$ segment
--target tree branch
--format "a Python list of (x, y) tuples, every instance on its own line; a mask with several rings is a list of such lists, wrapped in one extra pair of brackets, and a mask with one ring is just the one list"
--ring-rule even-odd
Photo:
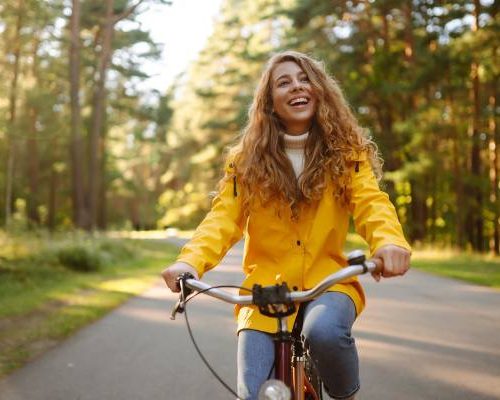
[(144, 0), (139, 0), (136, 4), (124, 10), (124, 11), (119, 14), (118, 14), (113, 18), (112, 23), (114, 25), (120, 21), (127, 18), (130, 15), (135, 11), (140, 4), (144, 2)]

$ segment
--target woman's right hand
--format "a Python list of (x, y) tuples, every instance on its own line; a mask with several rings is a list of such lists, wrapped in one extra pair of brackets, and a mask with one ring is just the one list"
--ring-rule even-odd
[(176, 262), (170, 266), (165, 269), (161, 274), (166, 284), (172, 292), (180, 292), (180, 288), (177, 281), (177, 277), (181, 274), (186, 272), (192, 274), (195, 279), (199, 279), (198, 273), (195, 268), (188, 264), (183, 262)]

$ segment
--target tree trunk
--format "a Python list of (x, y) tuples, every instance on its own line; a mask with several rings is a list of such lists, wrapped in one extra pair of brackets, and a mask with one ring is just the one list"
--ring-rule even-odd
[[(427, 233), (427, 206), (425, 202), (425, 193), (423, 189), (423, 182), (413, 178), (414, 179), (410, 179), (411, 193), (411, 202), (409, 206), (411, 214), (410, 232), (413, 240), (423, 241)], [(405, 58), (407, 65), (407, 69), (408, 77), (412, 76), (415, 67), (414, 46), (412, 11), (412, 2), (406, 2), (403, 6), (404, 17), (405, 21)], [(416, 92), (410, 92), (408, 96), (407, 106), (403, 112), (407, 109), (412, 115), (417, 107)], [(406, 117), (403, 115), (403, 119)]]
[[(107, 177), (106, 170), (107, 163), (106, 142), (106, 129), (104, 129), (101, 141), (101, 149), (102, 159), (100, 164), (101, 172), (100, 178), (99, 197), (99, 205), (97, 219), (97, 225), (98, 229), (103, 231), (107, 229)], [(106, 123), (103, 124), (106, 125)]]
[(48, 207), (47, 226), (50, 232), (55, 231), (56, 223), (56, 207), (57, 209), (56, 201), (56, 197), (58, 185), (58, 173), (53, 163), (50, 167), (50, 175), (49, 192)]
[(10, 88), (9, 103), (9, 117), (7, 127), (7, 153), (8, 151), (5, 183), (6, 187), (5, 208), (5, 224), (7, 228), (10, 224), (12, 212), (13, 196), (13, 187), (15, 168), (17, 147), (14, 134), (16, 120), (17, 98), (18, 82), (20, 71), (21, 41), (21, 31), (23, 23), (24, 9), (24, 5), (23, 0), (18, 0), (18, 13), (16, 23), (15, 35), (12, 41), (14, 47), (13, 54), (14, 59), (13, 70), (13, 77)]
[(492, 92), (489, 98), (489, 104), (491, 112), (488, 125), (490, 130), (489, 153), (489, 166), (490, 188), (490, 201), (492, 205), (493, 218), (493, 235), (490, 241), (490, 250), (496, 254), (500, 254), (500, 206), (499, 175), (499, 169), (500, 163), (498, 145), (500, 137), (496, 116), (497, 101), (498, 92), (497, 88), (498, 84), (498, 78), (494, 78), (492, 85)]
[(71, 116), (71, 131), (70, 154), (73, 218), (73, 223), (77, 228), (90, 229), (90, 223), (84, 197), (85, 190), (84, 173), (84, 147), (81, 129), (81, 110), (79, 94), (80, 88), (80, 0), (72, 0), (72, 13), (70, 21), (70, 48), (69, 61)]
[(411, 67), (413, 67), (414, 61), (414, 40), (413, 29), (412, 10), (412, 6), (413, 6), (411, 1), (405, 2), (403, 6), (403, 10), (405, 18), (405, 49), (404, 51), (406, 60), (408, 61)]
[(389, 31), (389, 21), (388, 16), (389, 10), (384, 8), (382, 10), (382, 14), (383, 30), (384, 50), (387, 54), (388, 53), (390, 49), (389, 44), (390, 46)]
[(448, 69), (446, 76), (447, 84), (449, 88), (448, 95), (446, 99), (446, 103), (449, 114), (449, 125), (451, 128), (450, 135), (452, 154), (452, 168), (454, 180), (455, 202), (455, 237), (453, 241), (458, 248), (465, 249), (465, 214), (464, 201), (465, 197), (464, 192), (464, 185), (463, 181), (464, 169), (462, 166), (463, 155), (461, 150), (463, 149), (463, 142), (454, 111), (456, 107), (454, 103), (454, 95), (452, 91), (452, 84), (450, 76), (450, 72)]
[(426, 235), (426, 231), (427, 209), (425, 201), (425, 196), (423, 196), (423, 186), (422, 182), (415, 179), (410, 179), (411, 195), (411, 202), (409, 206), (410, 210), (411, 223), (410, 224), (410, 241), (423, 241)]
[(120, 14), (114, 15), (114, 0), (105, 0), (105, 17), (100, 29), (99, 42), (100, 47), (95, 88), (92, 104), (92, 113), (90, 133), (89, 182), (88, 199), (91, 230), (106, 226), (106, 214), (105, 210), (99, 211), (98, 208), (107, 207), (99, 201), (105, 202), (107, 197), (106, 193), (105, 144), (105, 130), (104, 126), (105, 108), (107, 95), (105, 86), (107, 73), (113, 52), (112, 45), (115, 24), (131, 15), (144, 0), (141, 0), (129, 7), (123, 10)]
[(27, 152), (27, 169), (29, 193), (27, 201), (27, 212), (28, 224), (31, 226), (36, 226), (40, 224), (40, 217), (38, 209), (39, 203), (39, 169), (40, 171), (38, 148), (38, 134), (36, 125), (38, 117), (38, 112), (35, 106), (29, 107), (30, 131), (26, 144)]
[[(28, 189), (27, 204), (27, 213), (28, 225), (32, 227), (40, 224), (40, 217), (38, 208), (39, 204), (39, 173), (40, 167), (39, 163), (38, 136), (37, 122), (38, 118), (38, 105), (34, 102), (27, 101), (26, 105), (27, 111), (27, 115), (29, 119), (29, 130), (26, 142), (27, 166)], [(32, 56), (33, 61), (31, 70), (32, 78), (39, 86), (40, 80), (38, 73), (38, 51), (40, 43), (40, 36), (36, 32), (33, 39), (34, 42)]]
[[(480, 131), (480, 119), (481, 107), (480, 96), (479, 63), (475, 59), (471, 65), (472, 94), (473, 110), (472, 120), (470, 130), (472, 144), (471, 153), (471, 176), (473, 181), (471, 185), (470, 191), (473, 203), (469, 213), (467, 222), (468, 226), (469, 240), (475, 250), (482, 251), (484, 250), (483, 222), (482, 215), (483, 199), (481, 183), (481, 172)], [(472, 32), (477, 32), (479, 28), (479, 24), (480, 4), (479, 0), (474, 0), (475, 10), (474, 9), (475, 22), (472, 28)]]
[(102, 149), (102, 138), (104, 107), (106, 96), (106, 90), (105, 86), (107, 70), (110, 62), (112, 50), (111, 46), (114, 26), (113, 9), (114, 0), (106, 0), (106, 14), (101, 28), (102, 32), (100, 45), (101, 49), (99, 56), (95, 89), (93, 101), (90, 137), (90, 154), (89, 177), (89, 197), (90, 227), (93, 231), (97, 226), (98, 210), (101, 185), (102, 163), (103, 158)]

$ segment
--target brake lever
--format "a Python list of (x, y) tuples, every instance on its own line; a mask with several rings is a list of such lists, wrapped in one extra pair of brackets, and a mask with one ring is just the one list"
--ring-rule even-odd
[(186, 272), (179, 275), (176, 279), (178, 285), (180, 289), (180, 293), (179, 298), (172, 310), (170, 317), (170, 320), (175, 320), (176, 313), (183, 313), (185, 309), (185, 302), (188, 295), (192, 293), (192, 289), (188, 288), (185, 284), (186, 279), (192, 279), (195, 277), (190, 273)]
[(170, 317), (170, 320), (175, 320), (176, 314), (179, 313), (183, 313), (184, 311), (184, 300), (183, 302), (180, 298), (176, 303), (172, 310)]

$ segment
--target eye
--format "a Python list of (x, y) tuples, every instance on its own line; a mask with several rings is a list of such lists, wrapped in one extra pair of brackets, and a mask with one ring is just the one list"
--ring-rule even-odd
[(300, 80), (303, 82), (309, 82), (309, 79), (307, 75), (303, 75), (305, 76), (302, 76)]
[(283, 80), (279, 82), (278, 82), (277, 86), (280, 87), (282, 87), (286, 85), (287, 83), (288, 85), (288, 81), (287, 80)]

